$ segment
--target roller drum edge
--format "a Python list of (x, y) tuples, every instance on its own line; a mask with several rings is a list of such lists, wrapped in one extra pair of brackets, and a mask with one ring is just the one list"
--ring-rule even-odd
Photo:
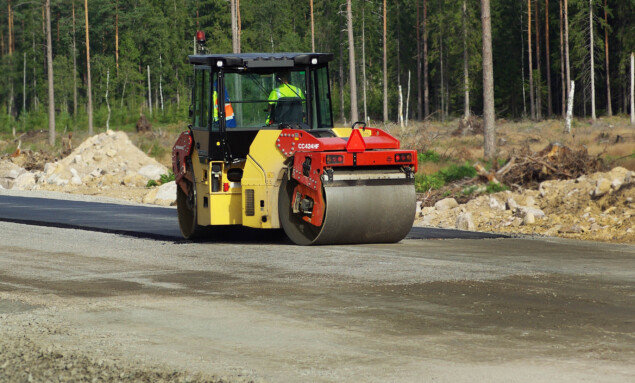
[(324, 222), (320, 228), (308, 224), (292, 213), (290, 207), (290, 196), (293, 189), (292, 184), (285, 182), (281, 188), (279, 204), (280, 210), (280, 221), (288, 237), (295, 243), (301, 245), (314, 245), (368, 243), (386, 243), (397, 242), (405, 238), (411, 229), (414, 220), (416, 205), (416, 195), (413, 183), (400, 181), (395, 184), (340, 186), (328, 186), (324, 188), (326, 207)]

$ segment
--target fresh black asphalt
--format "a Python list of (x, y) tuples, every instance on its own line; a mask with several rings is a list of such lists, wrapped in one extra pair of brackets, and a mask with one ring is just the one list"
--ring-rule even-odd
[[(183, 241), (178, 225), (177, 212), (174, 208), (65, 200), (44, 198), (24, 197), (0, 195), (0, 221), (4, 221), (24, 224), (96, 231), (160, 240)], [(406, 239), (471, 239), (504, 238), (507, 236), (497, 234), (444, 229), (413, 227)], [(237, 227), (216, 229), (215, 240), (243, 241), (283, 241), (283, 235), (270, 236), (271, 231)]]

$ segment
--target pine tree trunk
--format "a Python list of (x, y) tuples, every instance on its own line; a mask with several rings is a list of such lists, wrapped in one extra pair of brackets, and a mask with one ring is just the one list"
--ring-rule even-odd
[(240, 4), (240, 0), (236, 0), (236, 8), (237, 28), (237, 39), (238, 53), (241, 53), (241, 28), (242, 30), (241, 23)]
[(149, 112), (151, 116), (153, 114), (152, 99), (151, 85), (150, 74), (150, 67), (151, 66), (147, 65), (147, 72), (148, 92), (148, 100)]
[(483, 57), (483, 93), (484, 115), (484, 154), (486, 158), (495, 159), (496, 155), (495, 136), (495, 120), (494, 97), (494, 84), (493, 65), (492, 42), (491, 27), (490, 4), (490, 0), (481, 0), (482, 37), (483, 39), (482, 45)]
[(51, 25), (50, 4), (50, 0), (45, 0), (46, 26), (46, 32), (47, 45), (46, 49), (47, 53), (47, 65), (48, 87), (48, 118), (49, 134), (48, 141), (51, 146), (55, 145), (55, 107), (54, 88), (53, 65), (52, 48)]
[(463, 31), (464, 69), (464, 118), (467, 120), (470, 116), (470, 94), (469, 73), (468, 62), (467, 39), (467, 0), (463, 0)]
[(559, 0), (560, 11), (559, 14), (560, 40), (560, 44), (561, 82), (561, 113), (563, 118), (567, 117), (566, 116), (566, 90), (567, 88), (565, 76), (565, 62), (564, 47), (563, 24), (563, 0)]
[(541, 60), (540, 37), (539, 8), (539, 4), (538, 0), (534, 0), (536, 1), (535, 8), (535, 24), (536, 34), (535, 38), (536, 46), (536, 85), (535, 89), (536, 93), (536, 117), (538, 120), (542, 120), (542, 88), (541, 65)]
[(533, 73), (532, 50), (532, 31), (531, 14), (532, 16), (531, 7), (531, 0), (527, 0), (528, 12), (528, 52), (529, 70), (530, 102), (531, 119), (534, 120), (536, 119), (534, 86)]
[(570, 62), (569, 39), (569, 35), (568, 12), (568, 0), (564, 0), (564, 16), (565, 38), (564, 36), (565, 42), (565, 62), (566, 76), (567, 94), (570, 93), (571, 79)]
[(72, 42), (73, 66), (73, 116), (76, 117), (77, 111), (77, 101), (78, 103), (77, 96), (77, 63), (76, 44), (75, 21), (75, 15), (74, 0), (73, 0), (72, 5), (72, 31), (73, 35)]
[(523, 118), (527, 118), (526, 97), (525, 83), (524, 54), (525, 50), (524, 35), (522, 28), (524, 26), (523, 13), (524, 15), (523, 9), (524, 5), (521, 5), (520, 20), (521, 29), (520, 27), (521, 47), (521, 69), (522, 83), (521, 81), (522, 86), (523, 108)]
[(631, 86), (630, 91), (631, 96), (630, 97), (631, 121), (631, 125), (635, 125), (635, 53), (632, 52), (630, 62), (630, 82)]
[(362, 73), (363, 81), (362, 85), (363, 89), (363, 100), (364, 122), (369, 124), (369, 120), (367, 108), (367, 104), (366, 71), (366, 66), (365, 43), (365, 5), (362, 10), (363, 10), (362, 19)]
[(592, 120), (595, 121), (596, 119), (595, 91), (595, 85), (594, 62), (594, 49), (593, 16), (593, 0), (589, 0), (589, 20), (590, 42), (590, 63), (591, 71), (590, 75), (591, 87), (591, 110)]
[(421, 74), (422, 76), (421, 59), (421, 35), (420, 12), (420, 6), (419, 1), (416, 1), (416, 13), (417, 11), (416, 20), (416, 24), (417, 46), (417, 117), (419, 120), (423, 120), (422, 99), (422, 81)]
[(388, 98), (387, 59), (387, 9), (386, 0), (384, 0), (383, 3), (383, 115), (384, 123), (388, 122)]
[(23, 98), (22, 113), (26, 113), (26, 52), (27, 51), (23, 52)]
[(88, 132), (89, 136), (93, 136), (93, 120), (92, 93), (90, 61), (90, 55), (89, 32), (89, 28), (88, 11), (87, 0), (84, 0), (85, 10), (85, 17), (86, 39), (86, 49), (87, 71), (87, 84), (88, 106)]
[(119, 40), (118, 19), (119, 21), (118, 12), (118, 0), (117, 0), (115, 6), (115, 54), (116, 70), (116, 74), (118, 78), (119, 72)]
[(423, 0), (423, 25), (424, 29), (423, 36), (423, 82), (424, 104), (424, 120), (430, 114), (429, 105), (429, 90), (428, 55), (428, 37), (427, 14), (427, 0)]
[(613, 115), (612, 109), (611, 92), (610, 77), (609, 54), (608, 26), (608, 21), (607, 0), (605, 0), (604, 4), (605, 32), (605, 56), (606, 76), (607, 98), (607, 114), (609, 117)]
[(548, 117), (551, 117), (553, 113), (552, 100), (551, 73), (551, 69), (550, 60), (551, 62), (550, 53), (550, 40), (549, 17), (549, 0), (546, 0), (545, 11), (545, 38), (546, 60), (546, 71), (547, 69), (546, 80), (548, 93), (547, 108)]
[(440, 59), (440, 84), (439, 82), (440, 90), (440, 103), (441, 121), (444, 122), (445, 116), (445, 91), (444, 84), (445, 86), (444, 71), (444, 63), (443, 38), (442, 31), (440, 28), (439, 35), (439, 41), (440, 53), (439, 51)]
[(108, 94), (109, 94), (109, 75), (110, 71), (108, 68), (107, 72), (106, 87), (105, 99), (107, 107), (108, 113), (106, 123), (106, 131), (110, 131), (110, 127), (109, 123), (111, 115), (111, 111)]
[(230, 0), (231, 18), (232, 41), (232, 49), (233, 53), (238, 53), (237, 40), (237, 31), (236, 4), (236, 0)]
[(344, 56), (343, 49), (344, 44), (343, 41), (343, 29), (341, 21), (341, 17), (339, 17), (340, 22), (339, 23), (340, 26), (339, 31), (340, 31), (339, 36), (339, 71), (340, 109), (341, 119), (345, 125), (347, 124), (344, 107), (344, 79), (343, 70), (344, 72), (343, 65)]
[(7, 20), (8, 26), (8, 55), (11, 56), (13, 52), (12, 48), (13, 44), (13, 30), (12, 13), (11, 0), (8, 0), (8, 22)]
[(315, 38), (314, 19), (314, 13), (313, 0), (310, 0), (310, 9), (311, 29), (311, 40), (312, 52), (315, 52)]
[(352, 0), (347, 0), (347, 26), (348, 32), (349, 54), (350, 91), (351, 117), (351, 123), (357, 122), (359, 120), (357, 99), (356, 67), (355, 62), (355, 51), (353, 31)]

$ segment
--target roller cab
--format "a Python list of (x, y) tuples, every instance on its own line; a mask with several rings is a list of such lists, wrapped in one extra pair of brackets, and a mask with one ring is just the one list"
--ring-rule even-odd
[(282, 229), (293, 242), (300, 245), (354, 243), (397, 242), (404, 238), (411, 229), (415, 213), (414, 175), (417, 169), (416, 151), (401, 149), (398, 140), (386, 132), (357, 123), (352, 128), (334, 128), (333, 124), (327, 63), (334, 57), (330, 54), (306, 53), (253, 54), (201, 54), (188, 57), (194, 69), (194, 84), (190, 109), (191, 125), (177, 140), (173, 148), (172, 162), (177, 184), (177, 206), (180, 229), (184, 237), (190, 239), (200, 238), (216, 226), (239, 225), (262, 229)]

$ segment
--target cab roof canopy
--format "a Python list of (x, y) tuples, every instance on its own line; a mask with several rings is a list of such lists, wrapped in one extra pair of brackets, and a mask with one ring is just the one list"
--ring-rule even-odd
[(199, 65), (207, 65), (216, 67), (220, 66), (234, 68), (242, 67), (251, 68), (287, 68), (297, 66), (301, 66), (323, 64), (333, 60), (333, 54), (327, 53), (242, 53), (240, 54), (216, 54), (194, 55), (188, 56), (190, 64)]

